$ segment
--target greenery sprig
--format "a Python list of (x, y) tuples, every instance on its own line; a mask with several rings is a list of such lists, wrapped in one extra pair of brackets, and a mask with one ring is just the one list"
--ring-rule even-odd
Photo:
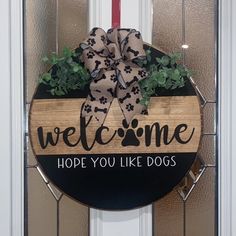
[(56, 53), (52, 53), (49, 57), (43, 57), (43, 62), (51, 66), (51, 69), (46, 73), (40, 74), (39, 83), (47, 84), (50, 88), (49, 92), (53, 95), (60, 96), (67, 94), (72, 90), (81, 89), (86, 85), (90, 83), (90, 76), (86, 69), (83, 65), (80, 60), (80, 54), (75, 51), (73, 51), (68, 48), (64, 48), (63, 51), (62, 56), (57, 55)]
[[(80, 53), (76, 52), (78, 50), (71, 50), (65, 47), (61, 56), (57, 55), (56, 53), (52, 53), (49, 57), (44, 57), (43, 61), (52, 67), (48, 72), (41, 75), (38, 82), (48, 85), (50, 88), (49, 92), (53, 95), (58, 96), (62, 96), (69, 93), (71, 90), (82, 89), (91, 82), (91, 78), (88, 72), (80, 60)], [(147, 107), (150, 100), (151, 95), (158, 95), (158, 89), (163, 88), (167, 90), (173, 90), (185, 86), (185, 80), (191, 76), (191, 72), (183, 65), (178, 63), (182, 56), (181, 53), (174, 53), (155, 58), (154, 63), (151, 55), (151, 50), (146, 50), (147, 60), (143, 61), (136, 61), (141, 66), (146, 67), (148, 73), (148, 77), (140, 82), (143, 99), (139, 102)]]
[(191, 72), (184, 65), (178, 64), (179, 60), (181, 59), (182, 55), (181, 53), (174, 53), (167, 55), (162, 56), (164, 57), (159, 58), (155, 58), (156, 62), (155, 64), (151, 64), (151, 51), (147, 49), (146, 53), (148, 61), (144, 62), (144, 67), (146, 63), (148, 74), (148, 78), (140, 82), (140, 86), (142, 91), (143, 98), (140, 103), (146, 106), (149, 104), (150, 98), (153, 94), (158, 95), (158, 88), (164, 88), (168, 90), (173, 90), (185, 86), (185, 79), (191, 77)]

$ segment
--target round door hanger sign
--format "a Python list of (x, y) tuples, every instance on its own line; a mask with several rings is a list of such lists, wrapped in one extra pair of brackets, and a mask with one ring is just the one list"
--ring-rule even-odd
[[(196, 92), (188, 78), (184, 87), (173, 90), (160, 90), (158, 96), (151, 97), (147, 115), (137, 114), (128, 123), (119, 104), (119, 98), (114, 98), (102, 124), (93, 116), (85, 117), (81, 115), (84, 109), (89, 109), (89, 105), (85, 103), (86, 97), (91, 92), (88, 88), (59, 97), (52, 96), (47, 91), (47, 86), (42, 84), (38, 87), (32, 101), (30, 113), (30, 133), (32, 147), (38, 163), (45, 174), (61, 191), (76, 200), (94, 208), (113, 210), (130, 209), (147, 205), (159, 199), (171, 191), (181, 180), (189, 170), (195, 159), (199, 144), (201, 133), (201, 116), (199, 102)], [(163, 56), (161, 52), (150, 46), (145, 46), (150, 49), (152, 58)], [(132, 105), (126, 104), (127, 108), (132, 109)], [(105, 108), (96, 108), (97, 112)]]

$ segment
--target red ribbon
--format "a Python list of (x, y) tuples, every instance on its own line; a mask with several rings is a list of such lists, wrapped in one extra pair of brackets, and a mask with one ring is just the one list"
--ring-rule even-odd
[(112, 28), (120, 28), (120, 0), (112, 0)]

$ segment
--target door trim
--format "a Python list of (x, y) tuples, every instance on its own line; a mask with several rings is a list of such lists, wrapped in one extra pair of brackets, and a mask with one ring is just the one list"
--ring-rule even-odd
[(3, 236), (24, 236), (24, 133), (25, 127), (24, 123), (23, 74), (23, 4), (22, 0), (0, 0), (0, 27), (1, 31), (0, 38), (1, 52), (0, 56), (1, 74), (1, 92), (0, 105), (1, 109), (0, 124), (0, 144), (1, 150), (0, 161), (1, 196), (0, 207), (0, 231)]
[(235, 135), (236, 131), (236, 56), (236, 14), (235, 16), (236, 8), (236, 4), (235, 0), (219, 0), (219, 23), (218, 30), (219, 42), (218, 46), (219, 54), (218, 67), (219, 83), (218, 87), (219, 89), (218, 100), (219, 122), (218, 127), (219, 139), (218, 146), (219, 150), (218, 167), (218, 180), (219, 186), (218, 190), (219, 202), (219, 211), (218, 215), (219, 225), (218, 231), (220, 236), (229, 236), (236, 235), (236, 211), (236, 139)]

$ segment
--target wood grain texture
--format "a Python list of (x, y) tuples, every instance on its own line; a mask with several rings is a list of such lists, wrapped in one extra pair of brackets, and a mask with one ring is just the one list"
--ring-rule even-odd
[[(114, 139), (108, 145), (102, 145), (95, 143), (94, 147), (89, 151), (84, 150), (80, 143), (74, 147), (68, 147), (63, 141), (61, 135), (56, 146), (48, 145), (46, 149), (42, 149), (38, 142), (37, 128), (41, 126), (45, 132), (53, 132), (55, 127), (59, 127), (61, 131), (68, 127), (76, 127), (76, 132), (68, 138), (73, 144), (80, 138), (80, 109), (85, 99), (34, 99), (30, 111), (30, 128), (31, 144), (36, 155), (76, 154), (127, 153), (170, 153), (197, 152), (201, 134), (201, 115), (199, 103), (197, 96), (173, 96), (171, 97), (155, 97), (151, 98), (150, 106), (148, 110), (149, 115), (138, 115), (135, 117), (138, 121), (138, 126), (133, 129), (136, 132), (138, 128), (143, 128), (143, 135), (138, 138), (140, 142), (140, 146), (122, 146), (121, 143), (123, 138), (118, 135), (117, 130), (122, 127), (125, 134), (127, 130), (122, 125), (123, 115), (118, 104), (117, 99), (114, 99), (106, 119), (104, 126), (109, 127), (109, 131), (104, 130), (102, 133), (104, 141), (109, 140), (112, 135), (116, 132)], [(145, 125), (151, 125), (156, 122), (159, 123), (161, 127), (165, 125), (169, 125), (169, 137), (172, 137), (175, 127), (180, 124), (188, 124), (187, 130), (179, 135), (184, 141), (190, 136), (194, 127), (194, 135), (188, 144), (181, 144), (174, 140), (168, 145), (161, 143), (161, 147), (156, 147), (155, 134), (153, 130), (151, 144), (148, 148), (145, 144)], [(88, 142), (90, 145), (94, 139), (96, 131), (99, 127), (98, 122), (93, 118), (86, 129)]]

